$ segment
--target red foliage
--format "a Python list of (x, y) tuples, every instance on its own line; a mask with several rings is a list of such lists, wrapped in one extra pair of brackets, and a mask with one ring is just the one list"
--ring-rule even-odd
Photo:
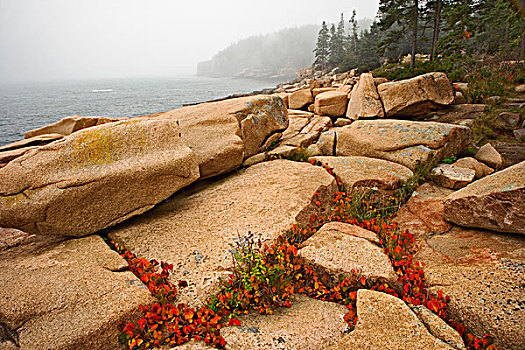
[[(497, 350), (488, 334), (482, 340), (465, 331), (464, 325), (448, 318), (447, 309), (450, 298), (440, 290), (435, 297), (426, 289), (423, 265), (413, 259), (414, 251), (414, 235), (407, 232), (400, 233), (398, 228), (387, 218), (379, 216), (370, 220), (358, 221), (348, 215), (346, 208), (351, 204), (352, 196), (342, 191), (342, 182), (329, 167), (313, 160), (312, 165), (321, 166), (334, 176), (340, 189), (334, 194), (332, 214), (328, 217), (312, 216), (308, 225), (304, 227), (294, 225), (291, 230), (274, 244), (259, 250), (250, 248), (251, 260), (224, 283), (220, 293), (210, 298), (206, 306), (198, 310), (193, 309), (181, 304), (176, 307), (172, 305), (177, 295), (177, 288), (167, 279), (173, 270), (173, 265), (161, 262), (161, 272), (157, 272), (158, 262), (139, 258), (112, 242), (118, 252), (128, 261), (131, 271), (146, 284), (151, 293), (162, 303), (140, 308), (143, 315), (137, 322), (123, 325), (121, 339), (131, 350), (146, 349), (163, 345), (179, 345), (192, 339), (201, 340), (221, 349), (226, 344), (220, 334), (220, 328), (228, 326), (240, 326), (240, 321), (232, 317), (254, 310), (262, 314), (271, 314), (276, 307), (290, 307), (290, 297), (296, 293), (322, 300), (340, 303), (346, 306), (348, 310), (343, 319), (352, 327), (357, 321), (356, 301), (358, 289), (366, 288), (390, 294), (412, 305), (424, 305), (458, 331), (469, 349)], [(356, 225), (377, 233), (386, 254), (390, 257), (401, 288), (395, 291), (386, 281), (379, 280), (373, 283), (354, 270), (352, 276), (341, 276), (337, 281), (320, 273), (297, 256), (297, 249), (303, 241), (311, 237), (324, 223), (335, 221)], [(265, 268), (267, 275), (261, 276), (253, 272), (250, 264), (256, 262)], [(314, 204), (321, 206), (316, 192)], [(179, 287), (187, 287), (187, 282), (181, 281)]]

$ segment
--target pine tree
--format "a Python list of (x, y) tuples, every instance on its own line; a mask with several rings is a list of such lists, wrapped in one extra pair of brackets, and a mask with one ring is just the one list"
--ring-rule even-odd
[(329, 41), (330, 37), (328, 29), (325, 21), (323, 21), (321, 28), (319, 32), (316, 47), (314, 51), (315, 55), (315, 59), (314, 66), (315, 69), (323, 70), (323, 71), (327, 69), (328, 60), (329, 54)]
[(328, 69), (331, 69), (338, 65), (337, 60), (336, 54), (337, 48), (337, 43), (338, 41), (336, 29), (334, 24), (332, 24), (330, 28), (329, 47)]
[(343, 13), (341, 13), (340, 20), (337, 27), (336, 36), (335, 50), (333, 53), (335, 60), (337, 66), (339, 66), (343, 61), (346, 55), (346, 45), (345, 26), (345, 22)]
[(475, 5), (473, 0), (447, 0), (443, 2), (442, 15), (445, 23), (444, 28), (445, 35), (439, 40), (438, 45), (446, 55), (456, 55), (467, 50), (467, 41), (472, 35), (474, 27), (474, 19), (473, 14), (475, 10)]
[(383, 34), (378, 25), (375, 21), (369, 29), (362, 31), (355, 42), (355, 50), (350, 50), (340, 68), (344, 71), (356, 68), (361, 72), (364, 72), (372, 70), (381, 66), (380, 59), (377, 48), (377, 43), (383, 39)]
[[(398, 45), (402, 41), (411, 41), (411, 68), (415, 67), (415, 56), (417, 49), (417, 45), (419, 25), (420, 6), (424, 1), (416, 0), (380, 0), (379, 11), (380, 22), (379, 23), (380, 29), (387, 33), (387, 37), (381, 44), (383, 52)], [(410, 33), (410, 38), (406, 35)]]
[(349, 45), (351, 50), (355, 52), (357, 50), (358, 34), (358, 24), (356, 18), (356, 10), (353, 10), (352, 16), (349, 22), (350, 22), (351, 28), (350, 40), (349, 41), (350, 45)]
[(433, 31), (432, 46), (430, 60), (432, 61), (435, 59), (438, 39), (439, 39), (439, 35), (441, 22), (442, 0), (437, 0), (433, 1), (428, 1), (427, 6), (433, 7), (434, 11), (434, 22)]

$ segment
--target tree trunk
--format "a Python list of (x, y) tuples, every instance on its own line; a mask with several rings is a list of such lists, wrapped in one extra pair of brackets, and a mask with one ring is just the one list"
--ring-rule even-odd
[(418, 32), (418, 28), (419, 6), (419, 2), (418, 0), (414, 0), (413, 21), (413, 35), (412, 40), (411, 57), (411, 61), (410, 68), (414, 70), (415, 64), (415, 59), (417, 43)]
[(442, 2), (441, 0), (437, 0), (436, 3), (435, 15), (434, 22), (434, 28), (432, 46), (430, 61), (433, 61), (435, 57), (436, 53), (437, 42), (438, 40), (440, 29), (440, 22), (442, 6)]

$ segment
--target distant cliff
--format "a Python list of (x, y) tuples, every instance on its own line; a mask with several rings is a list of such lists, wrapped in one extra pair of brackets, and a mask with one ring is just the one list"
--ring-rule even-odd
[(314, 58), (313, 52), (319, 28), (317, 25), (307, 25), (302, 27), (285, 29), (272, 34), (255, 36), (240, 40), (214, 55), (211, 60), (199, 63), (197, 69), (197, 75), (215, 77), (263, 78), (295, 78), (295, 72), (304, 67), (310, 66)]

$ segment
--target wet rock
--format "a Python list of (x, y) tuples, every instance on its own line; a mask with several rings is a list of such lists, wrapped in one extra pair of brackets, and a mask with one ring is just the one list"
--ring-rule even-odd
[(353, 225), (338, 223), (330, 223), (324, 225), (319, 231), (302, 243), (302, 247), (298, 254), (312, 265), (317, 267), (337, 280), (339, 275), (348, 276), (353, 275), (352, 270), (358, 271), (359, 274), (373, 281), (380, 279), (388, 281), (391, 286), (398, 282), (389, 258), (378, 245), (372, 243), (378, 240), (377, 236), (367, 240), (366, 238), (370, 236), (374, 236), (374, 233)]
[(121, 321), (132, 321), (138, 319), (139, 305), (151, 303), (154, 299), (142, 282), (130, 272), (124, 270), (127, 266), (126, 261), (108, 247), (99, 236), (89, 236), (35, 249), (30, 245), (19, 246), (0, 252), (0, 259), (2, 294), (0, 301), (0, 314), (3, 324), (16, 335), (18, 346), (22, 349), (77, 349), (81, 348), (112, 349), (119, 348), (118, 338), (119, 334), (117, 326)]
[(166, 119), (132, 119), (132, 120), (106, 124), (78, 131), (61, 140), (35, 149), (12, 161), (0, 170), (0, 175), (5, 181), (0, 182), (0, 226), (17, 228), (29, 233), (47, 235), (84, 236), (114, 225), (131, 217), (145, 212), (183, 187), (187, 186), (200, 177), (194, 153), (181, 141), (176, 123)]
[[(331, 196), (336, 189), (335, 179), (323, 169), (309, 164), (283, 160), (276, 160), (255, 165), (201, 189), (198, 184), (174, 197), (167, 203), (161, 205), (137, 219), (131, 220), (108, 233), (111, 238), (141, 256), (159, 261), (168, 261), (174, 264), (175, 270), (171, 277), (172, 281), (186, 280), (190, 286), (179, 291), (180, 300), (193, 305), (204, 302), (207, 296), (216, 291), (217, 279), (228, 274), (232, 264), (231, 247), (239, 237), (252, 233), (266, 243), (271, 243), (282, 233), (296, 223), (308, 223), (312, 214), (323, 215), (324, 205), (320, 208), (315, 203), (316, 199), (322, 203), (329, 203)], [(205, 257), (199, 263), (195, 263), (195, 256), (191, 253), (197, 250)]]
[(310, 350), (325, 349), (343, 337), (343, 332), (348, 327), (341, 318), (346, 312), (346, 308), (338, 304), (316, 300), (297, 295), (290, 308), (283, 308), (276, 310), (275, 314), (266, 316), (255, 314), (238, 317), (241, 322), (241, 327), (228, 327), (221, 330), (222, 335), (226, 342), (226, 350), (256, 350), (299, 349)]
[(407, 179), (413, 176), (413, 172), (405, 166), (395, 163), (379, 159), (355, 156), (343, 157), (320, 156), (312, 158), (323, 163), (334, 169), (335, 174), (341, 179), (346, 190), (349, 191), (356, 187), (367, 187), (371, 188), (375, 187), (379, 189), (391, 190), (399, 188)]
[(348, 101), (347, 94), (343, 91), (330, 91), (319, 94), (315, 98), (315, 113), (319, 115), (337, 117), (345, 115), (346, 110)]
[(418, 318), (402, 300), (384, 293), (361, 289), (357, 292), (357, 310), (358, 320), (354, 330), (347, 335), (336, 345), (329, 348), (329, 350), (364, 349), (389, 349), (393, 350), (434, 349), (452, 350), (454, 348), (432, 335)]
[(373, 77), (371, 73), (362, 73), (359, 82), (353, 88), (346, 115), (347, 118), (355, 120), (360, 118), (375, 117), (384, 117), (384, 113), (383, 108)]
[(447, 188), (454, 189), (458, 189), (462, 188), (466, 186), (474, 180), (476, 173), (475, 171), (470, 169), (459, 167), (449, 164), (439, 164), (438, 166), (432, 169), (430, 173), (430, 177), (434, 182), (440, 186)]
[(525, 161), (483, 178), (454, 193), (447, 197), (444, 208), (444, 216), (446, 220), (462, 226), (490, 229), (500, 232), (508, 232), (525, 234)]
[(453, 103), (454, 99), (454, 92), (451, 84), (445, 73), (438, 72), (429, 73), (410, 79), (394, 82), (385, 83), (378, 86), (378, 91), (383, 103), (385, 113), (387, 117), (400, 116), (412, 117), (416, 115), (420, 115), (439, 108)]
[(414, 170), (419, 162), (426, 163), (431, 157), (436, 161), (458, 154), (471, 142), (471, 130), (467, 127), (441, 123), (392, 120), (358, 120), (350, 125), (337, 129), (337, 136), (336, 155), (341, 156), (363, 156), (383, 159), (398, 163)]

